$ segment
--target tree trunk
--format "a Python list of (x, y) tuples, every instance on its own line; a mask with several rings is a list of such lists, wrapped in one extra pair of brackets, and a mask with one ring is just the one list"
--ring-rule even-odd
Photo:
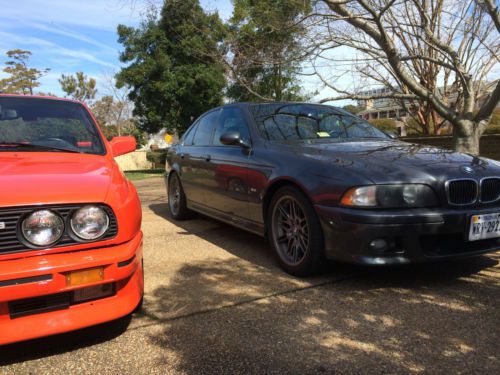
[(481, 136), (483, 132), (481, 131), (482, 127), (481, 124), (476, 123), (468, 120), (463, 122), (459, 125), (455, 125), (453, 129), (453, 137), (454, 149), (455, 151), (467, 153), (475, 155), (479, 155), (480, 150), (479, 143)]

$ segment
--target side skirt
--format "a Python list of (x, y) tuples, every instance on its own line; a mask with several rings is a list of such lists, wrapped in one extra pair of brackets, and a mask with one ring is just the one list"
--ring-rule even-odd
[(258, 235), (264, 237), (265, 235), (265, 228), (263, 224), (252, 221), (239, 217), (232, 216), (225, 213), (188, 200), (187, 203), (187, 207), (192, 210), (215, 219), (223, 222), (230, 225), (247, 231)]

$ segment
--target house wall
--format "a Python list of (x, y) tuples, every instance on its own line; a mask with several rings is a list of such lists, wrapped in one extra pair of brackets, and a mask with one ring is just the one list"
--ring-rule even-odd
[(143, 150), (137, 150), (137, 151), (116, 157), (115, 159), (119, 166), (122, 171), (128, 171), (141, 170), (152, 169), (154, 165), (149, 161), (146, 158), (147, 151)]

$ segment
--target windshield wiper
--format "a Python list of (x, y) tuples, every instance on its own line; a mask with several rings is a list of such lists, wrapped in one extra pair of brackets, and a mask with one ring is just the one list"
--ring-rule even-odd
[(41, 144), (32, 143), (14, 142), (0, 142), (0, 149), (4, 146), (14, 146), (11, 148), (20, 148), (31, 149), (36, 150), (37, 149), (49, 151), (59, 151), (73, 153), (82, 153), (82, 152), (76, 149), (72, 149), (54, 146)]

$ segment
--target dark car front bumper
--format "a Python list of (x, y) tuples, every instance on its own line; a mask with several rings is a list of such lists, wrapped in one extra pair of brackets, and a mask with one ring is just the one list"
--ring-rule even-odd
[[(428, 209), (394, 210), (367, 210), (338, 207), (331, 207), (316, 205), (316, 210), (320, 218), (325, 238), (325, 250), (327, 258), (360, 264), (371, 265), (403, 264), (469, 256), (500, 250), (500, 238), (475, 241), (468, 241), (471, 217), (476, 214), (499, 213), (500, 207), (493, 207), (478, 209), (448, 209), (444, 208)], [(373, 240), (385, 240), (388, 245), (383, 249), (377, 249), (370, 245)]]

